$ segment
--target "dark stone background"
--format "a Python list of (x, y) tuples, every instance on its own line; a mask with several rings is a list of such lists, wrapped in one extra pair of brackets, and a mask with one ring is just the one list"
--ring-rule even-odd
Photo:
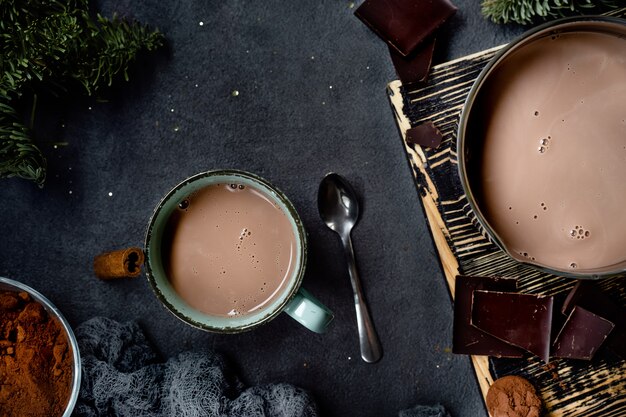
[[(467, 357), (449, 354), (453, 309), (385, 92), (386, 83), (396, 78), (385, 45), (356, 18), (348, 1), (212, 1), (110, 0), (95, 5), (107, 17), (115, 11), (159, 28), (167, 36), (168, 47), (144, 61), (104, 102), (79, 97), (57, 103), (45, 99), (39, 108), (37, 136), (50, 164), (45, 189), (18, 179), (0, 181), (0, 274), (33, 286), (53, 300), (74, 326), (98, 314), (122, 321), (137, 319), (164, 357), (189, 349), (216, 349), (231, 359), (247, 384), (287, 381), (312, 391), (324, 416), (395, 416), (399, 410), (418, 404), (443, 403), (455, 417), (487, 416)], [(263, 175), (286, 193), (298, 209), (310, 235), (310, 259), (304, 285), (336, 313), (334, 325), (326, 335), (312, 334), (285, 315), (254, 331), (235, 336), (210, 334), (188, 327), (165, 310), (153, 296), (145, 278), (116, 282), (101, 282), (92, 275), (92, 258), (102, 251), (141, 244), (148, 220), (160, 197), (181, 180), (197, 172), (218, 168), (239, 168)], [(362, 218), (352, 237), (370, 309), (384, 349), (384, 358), (376, 365), (360, 361), (351, 291), (338, 238), (321, 223), (315, 206), (318, 181), (329, 171), (336, 171), (351, 181), (363, 199)], [(436, 63), (505, 43), (521, 31), (519, 27), (500, 27), (481, 18), (478, 0), (454, 0), (460, 11), (439, 31)], [(66, 141), (69, 145), (55, 149), (51, 141)]]

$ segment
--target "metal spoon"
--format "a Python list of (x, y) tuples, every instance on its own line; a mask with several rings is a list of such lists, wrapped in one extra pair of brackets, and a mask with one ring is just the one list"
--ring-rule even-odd
[(361, 354), (362, 359), (366, 362), (373, 363), (379, 360), (382, 355), (381, 345), (371, 320), (367, 306), (363, 295), (359, 277), (357, 271), (354, 252), (350, 234), (352, 229), (358, 221), (359, 213), (359, 207), (355, 192), (349, 183), (337, 173), (328, 173), (321, 182), (318, 193), (318, 208), (322, 219), (330, 229), (339, 234), (344, 247), (349, 269), (349, 274), (354, 296)]

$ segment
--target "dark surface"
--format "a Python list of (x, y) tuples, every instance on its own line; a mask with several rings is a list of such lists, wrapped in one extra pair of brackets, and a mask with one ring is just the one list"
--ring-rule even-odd
[[(146, 62), (105, 102), (77, 98), (65, 105), (41, 105), (38, 120), (49, 123), (38, 131), (41, 147), (48, 157), (49, 175), (44, 190), (21, 180), (2, 180), (0, 274), (35, 287), (54, 302), (74, 326), (98, 314), (122, 321), (137, 319), (164, 357), (189, 349), (215, 348), (233, 361), (248, 384), (286, 381), (311, 390), (324, 416), (396, 416), (399, 410), (418, 404), (443, 403), (455, 417), (487, 416), (467, 357), (449, 354), (452, 340), (452, 307), (384, 88), (395, 76), (386, 45), (353, 15), (354, 9), (345, 1), (288, 2), (280, 1), (176, 2), (123, 0), (100, 3), (97, 8), (108, 17), (114, 11), (160, 28), (167, 35), (168, 47)], [(310, 256), (304, 286), (335, 311), (335, 323), (326, 335), (312, 334), (285, 315), (250, 333), (233, 336), (208, 334), (188, 327), (165, 310), (154, 297), (145, 278), (116, 282), (101, 282), (92, 275), (92, 258), (102, 251), (143, 244), (143, 235), (153, 209), (166, 192), (181, 180), (197, 172), (219, 168), (240, 168), (264, 176), (285, 192), (296, 206), (309, 232)], [(357, 258), (370, 309), (384, 349), (383, 359), (376, 365), (364, 364), (359, 355), (352, 295), (338, 237), (321, 222), (315, 205), (318, 182), (329, 171), (337, 171), (353, 183), (363, 202), (362, 218), (353, 233)], [(437, 33), (436, 63), (502, 44), (521, 31), (516, 27), (498, 27), (482, 19), (477, 0), (456, 1), (459, 10)], [(68, 141), (69, 146), (53, 149), (52, 141)]]

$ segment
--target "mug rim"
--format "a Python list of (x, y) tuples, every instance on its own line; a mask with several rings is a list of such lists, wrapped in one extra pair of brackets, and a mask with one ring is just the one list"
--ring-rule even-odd
[[(507, 248), (499, 236), (486, 219), (479, 208), (472, 190), (465, 161), (467, 149), (466, 142), (466, 134), (472, 109), (479, 93), (486, 80), (492, 72), (506, 57), (510, 53), (539, 37), (552, 33), (559, 34), (563, 31), (581, 24), (605, 23), (626, 26), (626, 19), (610, 16), (579, 16), (563, 18), (541, 24), (525, 32), (501, 48), (489, 61), (481, 71), (474, 82), (462, 107), (456, 138), (457, 152), (458, 172), (462, 186), (471, 209), (481, 227), (487, 234), (490, 240), (511, 258), (518, 262), (532, 267), (542, 272), (565, 277), (579, 279), (597, 280), (623, 274), (626, 270), (626, 265), (612, 270), (592, 272), (562, 270), (535, 263), (530, 260), (517, 258), (514, 253)], [(613, 265), (608, 265), (603, 268), (609, 268)]]
[[(149, 221), (144, 240), (145, 266), (147, 279), (153, 292), (159, 301), (165, 306), (167, 310), (180, 320), (193, 327), (210, 332), (231, 334), (244, 332), (257, 327), (270, 321), (280, 314), (296, 295), (301, 286), (306, 267), (307, 255), (307, 238), (303, 223), (297, 211), (285, 194), (266, 179), (257, 175), (243, 170), (233, 169), (218, 169), (198, 173), (181, 181), (167, 192), (155, 207)], [(238, 326), (228, 326), (222, 327), (195, 320), (182, 312), (164, 295), (156, 281), (151, 263), (150, 244), (155, 224), (159, 217), (165, 204), (172, 198), (175, 193), (187, 185), (202, 179), (217, 176), (243, 177), (272, 191), (276, 198), (270, 194), (271, 199), (277, 199), (284, 205), (287, 210), (286, 214), (292, 219), (296, 227), (296, 232), (299, 239), (298, 252), (300, 259), (299, 267), (293, 271), (289, 281), (287, 294), (278, 305), (257, 320)], [(194, 311), (208, 318), (215, 317), (190, 307)]]

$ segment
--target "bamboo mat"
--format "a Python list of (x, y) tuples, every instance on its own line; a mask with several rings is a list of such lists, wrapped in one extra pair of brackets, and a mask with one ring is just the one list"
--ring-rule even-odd
[[(390, 82), (387, 91), (417, 187), (451, 295), (454, 295), (454, 279), (457, 274), (517, 277), (520, 292), (553, 295), (557, 298), (564, 296), (575, 284), (573, 280), (546, 274), (512, 260), (488, 239), (477, 223), (462, 189), (457, 170), (456, 133), (463, 104), (474, 81), (482, 69), (502, 46), (500, 46), (433, 67), (427, 83), (411, 88), (405, 88), (400, 81)], [(626, 362), (604, 352), (589, 362), (557, 359), (547, 366), (535, 357), (524, 359), (493, 359), (483, 356), (470, 356), (484, 397), (493, 380), (504, 375), (514, 374), (526, 377), (539, 389), (549, 417), (626, 417)], [(429, 120), (434, 122), (443, 133), (443, 141), (435, 151), (406, 143), (405, 134), (408, 129)], [(626, 306), (626, 278), (613, 278), (601, 281), (601, 287), (616, 300)], [(608, 14), (622, 18), (626, 17), (626, 7)]]

